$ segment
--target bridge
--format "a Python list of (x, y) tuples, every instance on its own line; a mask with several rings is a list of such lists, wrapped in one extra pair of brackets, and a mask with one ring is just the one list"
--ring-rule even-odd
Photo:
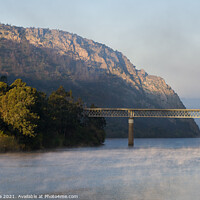
[(139, 118), (143, 117), (148, 118), (186, 118), (184, 119), (193, 118), (200, 118), (200, 109), (141, 109), (121, 108), (85, 108), (84, 111), (89, 117), (124, 117), (128, 118), (129, 129), (128, 134), (128, 145), (130, 146), (134, 146), (134, 131), (133, 126), (135, 117)]

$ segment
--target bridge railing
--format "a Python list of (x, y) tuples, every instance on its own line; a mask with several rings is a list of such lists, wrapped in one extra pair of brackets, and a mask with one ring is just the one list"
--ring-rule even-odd
[(89, 117), (130, 117), (128, 118), (135, 117), (141, 117), (160, 118), (200, 118), (200, 109), (139, 109), (119, 108), (85, 108), (84, 111)]

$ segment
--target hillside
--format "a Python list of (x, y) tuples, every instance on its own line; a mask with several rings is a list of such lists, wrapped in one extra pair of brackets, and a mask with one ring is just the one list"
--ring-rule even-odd
[[(177, 95), (170, 86), (165, 83), (164, 79), (156, 76), (149, 75), (143, 70), (138, 70), (123, 54), (104, 45), (81, 37), (75, 34), (57, 30), (29, 28), (18, 27), (0, 24), (0, 75), (7, 75), (9, 80), (12, 81), (16, 78), (21, 78), (30, 85), (49, 93), (62, 85), (68, 90), (72, 89), (74, 97), (80, 96), (89, 105), (94, 102), (97, 106), (106, 107), (123, 107), (146, 108), (185, 108)], [(199, 135), (199, 130), (193, 120), (176, 120), (156, 119), (152, 120), (146, 119), (137, 119), (135, 124), (136, 136), (141, 137), (191, 137)], [(127, 120), (123, 119), (113, 119), (108, 121), (108, 136), (121, 136), (125, 137), (127, 134)]]

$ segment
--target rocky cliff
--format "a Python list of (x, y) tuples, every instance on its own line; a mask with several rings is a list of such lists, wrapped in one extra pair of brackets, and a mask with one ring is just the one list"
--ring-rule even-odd
[[(99, 106), (147, 108), (185, 108), (178, 96), (168, 84), (160, 77), (149, 75), (143, 69), (139, 70), (121, 53), (110, 48), (105, 45), (81, 37), (75, 34), (57, 30), (44, 29), (38, 28), (27, 28), (17, 27), (1, 24), (0, 27), (0, 69), (1, 74), (5, 74), (11, 78), (22, 77), (28, 81), (34, 86), (44, 90), (49, 90), (53, 89), (61, 84), (67, 89), (72, 89), (76, 96), (81, 96), (87, 103), (94, 103)], [(173, 127), (179, 127), (178, 132), (183, 131), (182, 137), (191, 135), (195, 136), (199, 134), (199, 130), (193, 120), (166, 120), (162, 123), (155, 120), (146, 121), (140, 120), (137, 128), (139, 133), (144, 122), (146, 129), (142, 130), (143, 133), (154, 127), (148, 137), (151, 137), (154, 130), (159, 126), (162, 131), (166, 130), (166, 137), (167, 135), (166, 125)], [(107, 127), (113, 128), (112, 123)], [(111, 135), (114, 135), (115, 129), (114, 128)], [(171, 138), (175, 130), (171, 132)]]

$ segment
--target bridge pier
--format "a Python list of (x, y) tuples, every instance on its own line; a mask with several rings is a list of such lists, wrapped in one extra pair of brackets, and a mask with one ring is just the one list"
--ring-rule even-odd
[(128, 134), (128, 146), (134, 146), (134, 132), (133, 132), (134, 118), (132, 117), (131, 116), (128, 120), (129, 127)]

